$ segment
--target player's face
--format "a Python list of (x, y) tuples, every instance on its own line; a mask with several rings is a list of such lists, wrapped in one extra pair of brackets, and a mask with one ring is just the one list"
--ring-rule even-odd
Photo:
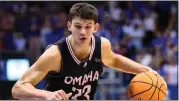
[(74, 37), (75, 42), (79, 44), (88, 43), (90, 40), (93, 34), (94, 33), (99, 29), (99, 25), (98, 23), (94, 23), (94, 21), (92, 20), (88, 20), (82, 19), (78, 17), (75, 18), (71, 21), (73, 22), (68, 22), (68, 23), (67, 25), (69, 30), (72, 34), (73, 39)]

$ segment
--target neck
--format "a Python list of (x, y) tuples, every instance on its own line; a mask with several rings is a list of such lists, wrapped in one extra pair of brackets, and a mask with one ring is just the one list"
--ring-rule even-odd
[(88, 42), (82, 44), (78, 44), (73, 38), (72, 36), (69, 36), (69, 40), (72, 47), (73, 49), (75, 46), (75, 49), (80, 50), (88, 49), (91, 45), (91, 40)]
[(72, 36), (69, 36), (69, 41), (73, 50), (74, 53), (76, 57), (80, 60), (84, 59), (85, 58), (90, 54), (91, 46), (91, 39), (89, 42), (82, 44), (80, 44), (76, 43)]

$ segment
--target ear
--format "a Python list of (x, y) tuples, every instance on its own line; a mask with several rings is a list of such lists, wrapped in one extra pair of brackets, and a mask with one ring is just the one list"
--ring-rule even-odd
[(96, 33), (100, 27), (99, 23), (97, 23), (95, 24), (94, 33)]
[(72, 25), (70, 21), (68, 21), (67, 24), (68, 29), (71, 33), (71, 27)]

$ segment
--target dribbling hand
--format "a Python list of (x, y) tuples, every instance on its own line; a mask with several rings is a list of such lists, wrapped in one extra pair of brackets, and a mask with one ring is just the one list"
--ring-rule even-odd
[(73, 94), (71, 93), (66, 94), (63, 90), (57, 90), (59, 91), (52, 92), (51, 91), (46, 99), (47, 100), (69, 100), (69, 97)]

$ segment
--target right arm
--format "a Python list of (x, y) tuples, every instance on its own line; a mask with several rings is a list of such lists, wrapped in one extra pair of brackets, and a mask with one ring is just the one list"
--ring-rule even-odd
[[(16, 83), (13, 87), (12, 89), (12, 93), (13, 97), (19, 99), (23, 99), (27, 100), (32, 99), (38, 100), (39, 99), (49, 99), (47, 98), (51, 95), (52, 97), (53, 93), (52, 95), (53, 92), (42, 90), (36, 89), (34, 86), (42, 80), (46, 75), (49, 71), (59, 71), (61, 67), (60, 68), (61, 60), (61, 55), (58, 49), (58, 47), (53, 45), (43, 53), (35, 63), (30, 67)], [(58, 67), (59, 69), (59, 70), (57, 69)], [(59, 97), (61, 96), (56, 96)]]

